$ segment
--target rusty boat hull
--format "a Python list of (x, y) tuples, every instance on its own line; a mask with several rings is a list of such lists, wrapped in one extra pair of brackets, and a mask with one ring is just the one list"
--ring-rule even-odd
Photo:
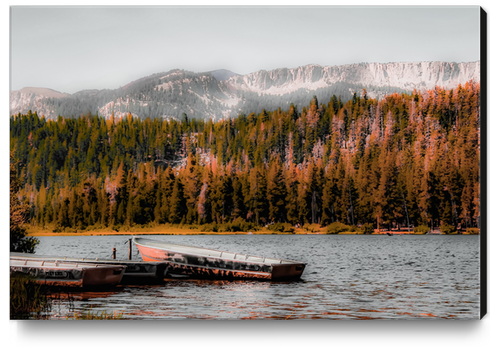
[(159, 284), (163, 283), (165, 271), (168, 264), (161, 262), (145, 262), (133, 260), (127, 260), (80, 258), (74, 258), (59, 256), (42, 255), (22, 253), (10, 252), (10, 259), (17, 259), (21, 260), (30, 259), (36, 259), (54, 261), (62, 261), (68, 263), (88, 264), (109, 265), (125, 266), (126, 267), (120, 284), (127, 285), (138, 284), (142, 285), (149, 284)]
[(232, 280), (265, 280), (278, 281), (295, 280), (300, 279), (307, 263), (288, 260), (253, 256), (249, 255), (203, 248), (167, 243), (155, 240), (134, 236), (133, 240), (139, 251), (144, 261), (155, 262), (167, 262), (166, 276), (173, 278), (227, 279)]
[(62, 287), (83, 288), (114, 286), (120, 283), (126, 267), (121, 265), (82, 264), (53, 260), (31, 259), (10, 259), (10, 273), (22, 273), (33, 277), (35, 281), (43, 285)]

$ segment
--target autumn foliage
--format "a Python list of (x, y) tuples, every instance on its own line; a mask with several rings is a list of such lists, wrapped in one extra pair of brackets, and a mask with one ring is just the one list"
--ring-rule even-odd
[(414, 90), (412, 94), (393, 94), (378, 100), (355, 95), (346, 102), (334, 96), (324, 104), (314, 98), (308, 107), (299, 110), (292, 104), (288, 110), (261, 111), (218, 122), (189, 119), (185, 115), (182, 120), (140, 119), (131, 116), (108, 120), (89, 114), (77, 118), (59, 117), (57, 121), (47, 121), (34, 113), (13, 115), (10, 120), (10, 147), (19, 183), (17, 196), (28, 205), (32, 223), (56, 225), (58, 229), (169, 223), (227, 223), (236, 220), (263, 225), (270, 223), (318, 223), (326, 225), (336, 222), (352, 225), (369, 223), (390, 228), (409, 225), (479, 227), (480, 205), (479, 165), (480, 161), (480, 84), (468, 83), (453, 90), (437, 89), (424, 92)]

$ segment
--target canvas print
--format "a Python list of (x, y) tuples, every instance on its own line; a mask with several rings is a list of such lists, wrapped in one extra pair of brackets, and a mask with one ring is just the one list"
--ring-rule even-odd
[(98, 7), (14, 6), (10, 7), (10, 320), (311, 320), (377, 320), (479, 319), (484, 312), (480, 262), (483, 252), (481, 173), (481, 70), (481, 27), (486, 15), (479, 6), (461, 7)]

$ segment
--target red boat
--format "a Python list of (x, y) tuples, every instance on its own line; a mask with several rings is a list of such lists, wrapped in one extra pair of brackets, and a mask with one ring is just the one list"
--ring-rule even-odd
[(306, 263), (287, 260), (269, 258), (203, 248), (168, 243), (140, 237), (132, 237), (144, 261), (159, 262), (167, 262), (166, 277), (183, 278), (234, 279), (288, 280), (299, 279), (303, 273)]

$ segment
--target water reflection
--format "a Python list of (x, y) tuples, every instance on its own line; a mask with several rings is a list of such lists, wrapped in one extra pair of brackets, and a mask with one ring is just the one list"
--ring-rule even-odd
[[(253, 235), (209, 235), (203, 236), (155, 236), (165, 241), (260, 255), (294, 259), (308, 263), (301, 281), (292, 282), (226, 281), (196, 280), (166, 280), (163, 285), (119, 287), (112, 291), (100, 292), (60, 294), (55, 318), (82, 310), (101, 310), (122, 312), (124, 317), (130, 319), (360, 319), (427, 319), (442, 318), (477, 319), (479, 314), (480, 296), (479, 259), (479, 238), (471, 236), (445, 237), (441, 244), (441, 238), (408, 235), (395, 238), (355, 235)], [(93, 257), (99, 256), (116, 245), (123, 245), (128, 236), (93, 237), (42, 237), (37, 253)], [(139, 255), (134, 249), (133, 259), (138, 259)]]

